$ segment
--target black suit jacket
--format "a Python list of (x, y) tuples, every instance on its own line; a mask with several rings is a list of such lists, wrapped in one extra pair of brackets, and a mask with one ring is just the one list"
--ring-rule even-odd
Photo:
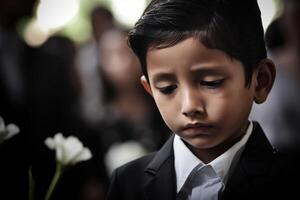
[[(282, 199), (287, 199), (293, 195), (295, 183), (290, 178), (295, 175), (293, 165), (284, 156), (271, 146), (258, 123), (254, 122), (254, 126), (253, 131), (237, 164), (232, 174), (229, 178), (221, 199)], [(172, 135), (162, 148), (157, 152), (131, 162), (115, 170), (112, 176), (111, 183), (107, 198), (109, 200), (167, 200), (176, 199), (176, 178), (174, 166), (174, 162), (173, 143), (174, 135)]]

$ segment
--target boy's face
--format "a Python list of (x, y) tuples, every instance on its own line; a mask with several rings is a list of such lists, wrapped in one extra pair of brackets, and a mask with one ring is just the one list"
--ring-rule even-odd
[(245, 86), (245, 77), (242, 63), (237, 60), (230, 58), (220, 50), (206, 48), (201, 42), (194, 38), (189, 38), (171, 47), (160, 49), (149, 49), (147, 56), (147, 67), (150, 85), (143, 76), (141, 80), (146, 89), (153, 97), (164, 120), (171, 130), (178, 135), (187, 143), (189, 147), (195, 150), (223, 149), (230, 146), (244, 133), (248, 123), (248, 117), (254, 98), (255, 92), (256, 80), (252, 77), (253, 79), (249, 88)]

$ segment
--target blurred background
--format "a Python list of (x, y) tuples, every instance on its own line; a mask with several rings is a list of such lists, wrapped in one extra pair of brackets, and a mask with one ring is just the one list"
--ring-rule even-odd
[[(66, 136), (73, 135), (79, 138), (92, 152), (94, 158), (71, 168), (64, 176), (55, 192), (53, 199), (80, 199), (85, 200), (104, 199), (111, 173), (118, 166), (160, 148), (171, 132), (164, 124), (151, 97), (143, 91), (139, 82), (140, 74), (139, 63), (127, 45), (126, 35), (141, 15), (150, 0), (0, 0), (0, 114), (7, 123), (16, 123), (20, 128), (20, 134), (0, 145), (0, 196), (9, 199), (26, 199), (28, 192), (28, 171), (31, 166), (36, 185), (37, 198), (42, 200), (55, 169), (55, 155), (44, 144), (44, 140), (60, 131)], [(266, 131), (268, 137), (274, 145), (287, 152), (296, 152), (300, 143), (298, 134), (300, 114), (299, 97), (299, 35), (299, 8), (297, 0), (258, 0), (261, 10), (269, 56), (275, 61), (279, 77), (275, 82), (274, 89), (265, 106), (255, 105), (250, 117), (254, 120), (259, 120)], [(280, 21), (277, 28), (270, 28), (274, 21)]]
[[(93, 8), (100, 5), (110, 10), (114, 16), (114, 19), (116, 23), (124, 28), (131, 28), (141, 15), (144, 9), (151, 0), (73, 0), (66, 0), (62, 1), (56, 0), (37, 0), (34, 9), (34, 16), (28, 16), (18, 23), (18, 30), (27, 43), (32, 46), (38, 46), (43, 44), (47, 39), (49, 37), (54, 34), (59, 34), (70, 38), (80, 45), (89, 39), (92, 33), (92, 27), (90, 21), (90, 15)], [(274, 17), (281, 13), (282, 7), (281, 0), (258, 0), (262, 13), (263, 24), (265, 29)]]
[(34, 46), (38, 46), (45, 42), (48, 37), (57, 33), (68, 37), (75, 41), (78, 44), (82, 43), (89, 39), (92, 33), (92, 27), (90, 21), (90, 15), (94, 7), (101, 5), (102, 6), (110, 10), (114, 16), (114, 19), (116, 23), (124, 28), (130, 28), (141, 15), (149, 0), (128, 0), (124, 1), (120, 0), (66, 0), (62, 1), (56, 0), (41, 0), (36, 3), (34, 10), (34, 15), (25, 19), (18, 25), (18, 29), (25, 39), (27, 43)]

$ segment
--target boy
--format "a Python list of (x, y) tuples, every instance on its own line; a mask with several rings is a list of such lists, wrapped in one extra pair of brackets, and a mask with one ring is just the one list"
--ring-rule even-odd
[(129, 35), (129, 44), (140, 61), (144, 76), (141, 77), (141, 83), (149, 94), (153, 97), (162, 116), (167, 125), (174, 133), (159, 151), (129, 163), (114, 172), (110, 189), (108, 195), (108, 200), (136, 200), (151, 199), (155, 200), (184, 199), (250, 199), (277, 198), (280, 194), (287, 195), (284, 188), (287, 184), (285, 177), (287, 164), (281, 161), (281, 155), (271, 146), (258, 123), (249, 121), (248, 118), (253, 102), (260, 103), (265, 101), (272, 87), (275, 76), (275, 67), (271, 60), (267, 60), (259, 9), (256, 0), (153, 0), (148, 7)]

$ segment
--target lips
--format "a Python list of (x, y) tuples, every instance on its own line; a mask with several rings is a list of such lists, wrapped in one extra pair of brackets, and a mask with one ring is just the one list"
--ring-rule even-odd
[(213, 126), (209, 124), (197, 123), (193, 123), (195, 124), (188, 124), (183, 128), (182, 129), (182, 133), (186, 135), (192, 136), (203, 135), (209, 135), (209, 132), (210, 134), (212, 127), (213, 129)]

